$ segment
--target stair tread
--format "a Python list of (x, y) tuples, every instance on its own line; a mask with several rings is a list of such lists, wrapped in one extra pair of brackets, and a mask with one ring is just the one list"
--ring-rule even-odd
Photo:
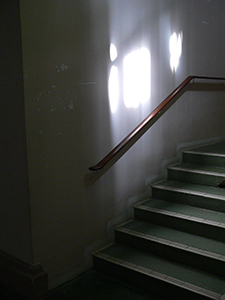
[[(95, 253), (94, 263), (104, 274), (112, 272), (114, 277), (121, 275), (121, 280), (125, 276), (135, 284), (147, 287), (149, 282), (153, 283), (153, 287), (155, 290), (155, 283), (159, 284), (158, 294), (166, 286), (166, 297), (168, 288), (169, 297), (179, 297), (178, 291), (184, 290), (185, 299), (189, 299), (189, 295), (193, 295), (195, 299), (210, 299), (225, 300), (225, 277), (224, 273), (225, 257), (225, 189), (217, 187), (217, 183), (225, 179), (225, 141), (208, 145), (196, 147), (183, 151), (183, 161), (168, 167), (168, 178), (152, 185), (152, 197), (133, 206), (135, 219), (115, 227), (115, 243)], [(170, 296), (171, 288), (174, 292)], [(144, 285), (140, 284), (144, 279)]]
[(157, 199), (151, 199), (143, 202), (135, 206), (138, 207), (143, 207), (143, 206), (163, 211), (167, 211), (171, 212), (175, 215), (179, 214), (184, 215), (187, 217), (194, 217), (199, 219), (199, 221), (211, 221), (220, 224), (225, 224), (225, 213), (223, 213), (206, 209), (196, 207), (182, 204), (175, 202), (166, 201)]
[(150, 277), (152, 271), (162, 274), (162, 279), (166, 280), (168, 276), (174, 278), (182, 282), (182, 284), (187, 283), (192, 285), (197, 286), (203, 289), (208, 290), (221, 295), (225, 293), (225, 279), (181, 264), (174, 262), (168, 260), (139, 250), (122, 245), (118, 244), (114, 244), (100, 251), (104, 254), (104, 255), (115, 258), (116, 262), (122, 265), (125, 265), (125, 262), (131, 263), (134, 269), (138, 267), (144, 268), (148, 270)]
[(184, 245), (186, 250), (189, 250), (195, 248), (201, 250), (205, 252), (211, 252), (211, 256), (216, 257), (216, 256), (212, 254), (217, 254), (217, 258), (224, 256), (223, 257), (223, 261), (225, 258), (225, 243), (192, 234), (184, 232), (167, 227), (162, 226), (146, 222), (137, 220), (133, 220), (120, 226), (116, 227), (117, 230), (121, 230), (125, 229), (128, 230), (128, 233), (138, 233), (147, 237), (153, 237), (165, 240), (174, 247), (178, 243)]
[(225, 143), (223, 140), (222, 142), (207, 145), (196, 147), (182, 152), (194, 152), (208, 154), (225, 155)]
[(177, 190), (182, 191), (188, 193), (192, 193), (206, 196), (217, 197), (217, 198), (225, 200), (225, 189), (221, 189), (221, 188), (203, 185), (197, 184), (189, 183), (178, 181), (169, 180), (165, 180), (156, 184), (153, 184), (152, 187), (156, 187), (168, 189), (170, 188), (174, 190), (175, 191)]
[(191, 172), (196, 172), (201, 174), (205, 174), (216, 175), (225, 176), (225, 169), (224, 167), (220, 167), (207, 165), (200, 165), (184, 163), (180, 163), (169, 167), (169, 169), (182, 170), (182, 171)]

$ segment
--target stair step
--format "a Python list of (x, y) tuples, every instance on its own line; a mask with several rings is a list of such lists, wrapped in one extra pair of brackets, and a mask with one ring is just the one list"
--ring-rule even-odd
[(225, 300), (225, 189), (217, 187), (218, 183), (225, 179), (225, 141), (216, 144), (203, 146), (183, 151), (182, 162), (168, 168), (168, 179), (152, 185), (152, 197), (134, 206), (134, 219), (115, 228), (115, 243), (93, 254), (94, 269), (113, 277), (125, 281), (130, 284), (138, 286), (166, 299), (174, 299), (195, 300), (212, 299)]
[(166, 200), (194, 206), (202, 208), (211, 209), (220, 212), (225, 212), (225, 190), (218, 187), (213, 187), (202, 185), (169, 180), (165, 180), (157, 184), (152, 185), (152, 197), (158, 199)]
[(94, 254), (94, 265), (97, 270), (111, 276), (113, 275), (120, 279), (126, 280), (129, 283), (137, 285), (161, 296), (168, 299), (222, 299), (225, 291), (225, 281), (223, 278), (174, 262), (168, 261), (167, 259), (142, 251), (119, 244), (115, 244)]
[(213, 166), (202, 165), (198, 165), (183, 163), (169, 167), (168, 170), (168, 179), (171, 180), (178, 180), (184, 182), (188, 182), (197, 184), (206, 185), (217, 187), (217, 184), (225, 179), (225, 168)]
[(134, 206), (135, 218), (136, 219), (176, 229), (182, 230), (182, 231), (202, 236), (220, 241), (225, 242), (225, 214), (218, 212), (205, 209), (201, 209), (197, 207), (185, 205), (168, 201), (161, 200), (157, 199), (151, 199), (138, 204)]
[(203, 165), (210, 165), (222, 167), (225, 167), (225, 142), (220, 142), (220, 143), (209, 145), (203, 146), (196, 148), (183, 151), (183, 161), (187, 163), (191, 163)]
[(188, 265), (193, 267), (197, 267), (203, 270), (210, 272), (219, 276), (225, 276), (225, 243), (180, 231), (146, 222), (136, 220), (132, 220), (115, 228), (115, 242), (140, 249), (181, 263), (183, 262)]

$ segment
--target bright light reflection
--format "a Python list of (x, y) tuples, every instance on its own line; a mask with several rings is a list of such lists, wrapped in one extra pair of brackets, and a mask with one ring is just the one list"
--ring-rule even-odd
[(116, 66), (112, 66), (110, 72), (108, 83), (108, 89), (110, 106), (111, 112), (114, 113), (117, 111), (119, 95), (118, 78), (118, 69)]
[(173, 35), (171, 35), (169, 43), (170, 55), (170, 65), (172, 72), (176, 72), (178, 65), (179, 67), (179, 62), (182, 52), (182, 43), (183, 37), (182, 33), (177, 35), (174, 31)]
[(124, 91), (124, 102), (126, 107), (129, 108), (131, 107), (136, 108), (138, 107), (140, 103), (143, 103), (149, 100), (150, 96), (150, 68), (151, 70), (150, 52), (145, 47), (140, 49), (132, 52), (125, 57), (123, 61), (123, 70), (124, 78), (123, 85)]
[(111, 44), (110, 47), (110, 59), (112, 62), (115, 61), (115, 60), (117, 57), (118, 56), (117, 49), (114, 44)]

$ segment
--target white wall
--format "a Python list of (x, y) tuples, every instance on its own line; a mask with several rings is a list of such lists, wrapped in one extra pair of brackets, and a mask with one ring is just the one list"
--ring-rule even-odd
[[(130, 204), (141, 198), (135, 196), (147, 190), (145, 182), (161, 173), (163, 165), (175, 156), (177, 145), (224, 135), (224, 110), (223, 93), (218, 93), (216, 99), (212, 93), (198, 92), (188, 92), (153, 126), (151, 130), (110, 169), (95, 182), (97, 174), (90, 174), (88, 167), (98, 161), (172, 91), (187, 75), (223, 76), (225, 42), (221, 38), (225, 27), (223, 15), (225, 4), (218, 0), (212, 1), (197, 0), (187, 1), (122, 0), (38, 1), (21, 1), (24, 78), (30, 193), (33, 246), (35, 263), (41, 263), (50, 277), (50, 288), (82, 272), (91, 266), (91, 252), (104, 245), (111, 236), (113, 224), (126, 219), (130, 214)], [(151, 57), (151, 100), (137, 108), (126, 108), (120, 96), (117, 113), (111, 114), (108, 98), (108, 77), (111, 65), (108, 51), (111, 41), (117, 46), (119, 55), (116, 62), (121, 74), (123, 58), (134, 49), (143, 46), (149, 49)], [(173, 31), (183, 32), (183, 53), (176, 73), (171, 72), (169, 61), (169, 39)]]

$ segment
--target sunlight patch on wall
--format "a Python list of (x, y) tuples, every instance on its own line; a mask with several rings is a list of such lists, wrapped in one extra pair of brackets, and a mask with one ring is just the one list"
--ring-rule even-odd
[(110, 106), (111, 112), (114, 113), (117, 111), (118, 104), (119, 98), (119, 93), (118, 76), (118, 69), (116, 66), (112, 66), (110, 72), (108, 83), (108, 90)]
[(150, 76), (151, 64), (150, 53), (147, 48), (142, 48), (132, 52), (125, 57), (123, 61), (123, 89), (124, 103), (127, 108), (138, 108), (139, 104), (148, 101), (150, 97)]
[(171, 36), (169, 41), (170, 59), (170, 65), (172, 72), (176, 72), (177, 68), (178, 68), (180, 59), (182, 52), (182, 48), (183, 36), (182, 32), (179, 34), (178, 34), (174, 32)]
[(113, 44), (111, 44), (110, 47), (110, 59), (112, 62), (115, 61), (118, 55), (116, 46)]

